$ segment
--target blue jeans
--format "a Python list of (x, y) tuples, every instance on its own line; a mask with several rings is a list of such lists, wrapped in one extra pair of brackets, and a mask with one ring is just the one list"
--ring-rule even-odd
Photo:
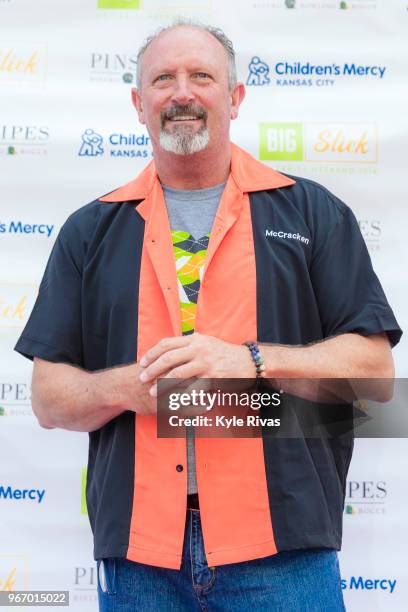
[(327, 549), (283, 552), (261, 559), (209, 568), (205, 556), (199, 511), (188, 509), (181, 570), (159, 568), (122, 559), (106, 559), (98, 562), (98, 595), (100, 612), (240, 612), (344, 612), (338, 560), (336, 551)]

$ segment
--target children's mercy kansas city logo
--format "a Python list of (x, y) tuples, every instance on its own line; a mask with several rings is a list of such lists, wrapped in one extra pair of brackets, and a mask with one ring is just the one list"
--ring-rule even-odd
[(305, 244), (309, 244), (309, 238), (305, 237), (301, 235), (297, 232), (294, 233), (292, 232), (276, 231), (272, 229), (265, 229), (265, 236), (268, 237), (283, 239), (296, 240), (301, 242)]
[(247, 85), (251, 86), (253, 85), (257, 86), (261, 86), (270, 84), (269, 71), (270, 70), (269, 65), (265, 62), (258, 56), (253, 56), (248, 66), (249, 72), (246, 82)]
[(40, 505), (45, 494), (45, 489), (22, 489), (13, 487), (9, 485), (8, 486), (0, 485), (0, 499), (19, 500), (28, 500), (35, 501)]
[(80, 156), (93, 157), (101, 155), (105, 152), (102, 146), (103, 142), (103, 137), (92, 129), (88, 128), (83, 132), (82, 137), (82, 142), (81, 147), (78, 154)]

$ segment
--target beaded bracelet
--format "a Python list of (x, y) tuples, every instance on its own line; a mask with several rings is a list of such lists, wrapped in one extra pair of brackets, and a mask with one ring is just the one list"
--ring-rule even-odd
[(258, 345), (252, 341), (248, 341), (243, 344), (249, 349), (256, 368), (256, 379), (263, 378), (265, 375), (265, 368), (264, 361), (262, 357)]

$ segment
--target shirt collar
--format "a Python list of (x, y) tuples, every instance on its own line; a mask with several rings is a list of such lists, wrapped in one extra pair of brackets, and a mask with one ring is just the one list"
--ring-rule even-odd
[[(296, 182), (260, 162), (243, 149), (232, 143), (231, 148), (231, 176), (239, 189), (243, 193), (279, 188), (292, 185)], [(119, 202), (139, 200), (143, 200), (149, 195), (158, 178), (153, 159), (144, 170), (133, 180), (102, 197), (98, 199), (103, 202)]]

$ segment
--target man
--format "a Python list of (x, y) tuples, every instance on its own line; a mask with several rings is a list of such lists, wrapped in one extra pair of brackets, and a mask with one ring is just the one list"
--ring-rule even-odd
[(188, 437), (188, 454), (186, 438), (157, 438), (156, 402), (158, 378), (253, 378), (262, 373), (244, 342), (257, 339), (267, 378), (394, 377), (390, 348), (402, 335), (372, 267), (352, 212), (324, 188), (308, 180), (288, 178), (263, 165), (229, 141), (230, 120), (237, 118), (245, 87), (236, 81), (233, 46), (221, 31), (201, 26), (176, 24), (149, 39), (138, 55), (138, 88), (131, 93), (141, 123), (148, 128), (155, 160), (133, 181), (73, 213), (62, 229), (49, 260), (35, 308), (16, 348), (34, 361), (32, 406), (42, 426), (90, 432), (87, 499), (98, 564), (98, 591), (101, 610), (301, 610), (344, 610), (336, 551), (340, 546), (345, 481), (352, 450), (352, 440), (246, 438), (212, 439)]

